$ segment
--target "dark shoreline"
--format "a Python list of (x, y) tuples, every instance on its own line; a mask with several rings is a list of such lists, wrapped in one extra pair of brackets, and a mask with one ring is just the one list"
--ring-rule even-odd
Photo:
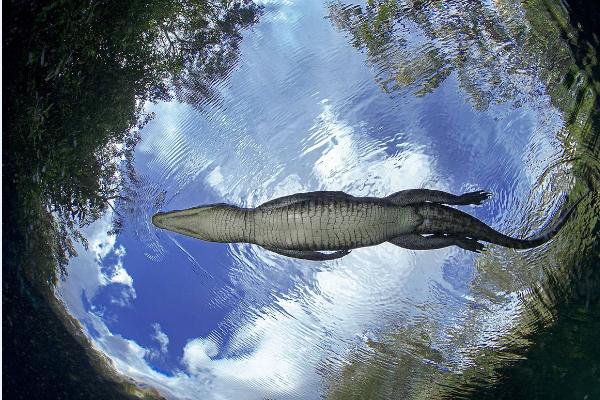
[[(122, 2), (57, 0), (3, 2), (3, 184), (3, 379), (4, 398), (53, 398), (81, 399), (160, 398), (155, 389), (137, 385), (130, 378), (119, 375), (104, 356), (90, 346), (78, 323), (71, 318), (54, 295), (54, 284), (66, 273), (69, 260), (75, 254), (73, 241), (86, 242), (78, 229), (93, 222), (113, 206), (110, 201), (120, 201), (123, 181), (127, 175), (140, 128), (153, 116), (143, 112), (143, 103), (176, 99), (193, 104), (210, 91), (212, 82), (226, 75), (235, 62), (242, 31), (257, 21), (262, 8), (247, 0), (227, 3), (209, 1), (149, 0)], [(168, 49), (156, 44), (167, 39), (171, 45)]]
[(125, 393), (121, 385), (100, 375), (98, 370), (93, 366), (86, 350), (69, 332), (62, 321), (54, 312), (44, 294), (29, 282), (22, 272), (24, 268), (25, 240), (17, 228), (15, 196), (10, 195), (16, 189), (10, 180), (11, 172), (10, 158), (3, 157), (3, 242), (2, 273), (3, 375), (2, 396), (8, 399), (129, 399), (134, 397)]

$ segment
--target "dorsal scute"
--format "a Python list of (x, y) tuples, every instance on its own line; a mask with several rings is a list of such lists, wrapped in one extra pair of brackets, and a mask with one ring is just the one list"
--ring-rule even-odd
[(340, 191), (315, 191), (317, 192), (304, 193), (300, 193), (282, 197), (268, 201), (258, 206), (257, 209), (264, 210), (271, 210), (286, 207), (295, 204), (307, 201), (341, 200), (348, 200), (355, 199), (355, 197), (344, 192)]

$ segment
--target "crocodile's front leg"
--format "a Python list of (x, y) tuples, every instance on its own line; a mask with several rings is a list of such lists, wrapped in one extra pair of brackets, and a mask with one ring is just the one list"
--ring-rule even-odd
[(263, 247), (268, 250), (285, 256), (294, 258), (310, 260), (315, 261), (322, 261), (331, 260), (343, 257), (351, 252), (348, 250), (344, 250), (338, 251), (331, 253), (323, 253), (315, 251), (301, 250), (277, 249), (264, 246)]

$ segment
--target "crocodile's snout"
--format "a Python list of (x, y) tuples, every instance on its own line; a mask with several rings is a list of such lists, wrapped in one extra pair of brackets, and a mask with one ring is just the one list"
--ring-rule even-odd
[(165, 213), (162, 213), (161, 212), (154, 214), (152, 217), (152, 224), (160, 228), (165, 228), (164, 223), (164, 219)]

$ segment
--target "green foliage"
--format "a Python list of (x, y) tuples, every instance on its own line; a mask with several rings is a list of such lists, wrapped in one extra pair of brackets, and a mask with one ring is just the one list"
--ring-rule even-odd
[[(123, 2), (58, 0), (31, 4), (13, 2), (6, 7), (4, 44), (5, 64), (4, 94), (5, 102), (5, 131), (4, 162), (10, 177), (8, 183), (17, 205), (16, 223), (23, 227), (25, 236), (37, 235), (33, 242), (51, 244), (53, 258), (63, 267), (74, 250), (70, 239), (80, 237), (76, 228), (94, 222), (118, 197), (126, 163), (131, 163), (133, 151), (139, 139), (139, 130), (152, 116), (143, 113), (144, 104), (174, 98), (198, 104), (210, 91), (210, 84), (225, 75), (234, 63), (242, 29), (256, 22), (261, 8), (249, 2), (209, 1), (131, 1)], [(47, 213), (52, 213), (57, 224), (42, 223)]]
[[(370, 0), (365, 8), (330, 4), (330, 17), (341, 30), (348, 33), (356, 47), (365, 51), (371, 61), (391, 76), (382, 86), (388, 91), (413, 86), (417, 95), (433, 89), (454, 71), (460, 86), (469, 96), (475, 107), (483, 109), (492, 102), (508, 101), (522, 96), (523, 92), (498, 71), (514, 72), (517, 67), (535, 71), (556, 108), (561, 111), (565, 126), (559, 134), (566, 152), (557, 165), (550, 165), (535, 185), (545, 191), (560, 186), (563, 178), (571, 189), (569, 200), (573, 201), (590, 192), (579, 205), (575, 214), (551, 245), (531, 257), (497, 248), (478, 258), (476, 275), (469, 285), (474, 297), (496, 301), (507, 293), (518, 293), (520, 312), (511, 328), (498, 337), (498, 345), (480, 348), (472, 345), (472, 339), (480, 336), (482, 311), (476, 309), (466, 310), (460, 326), (454, 331), (432, 319), (421, 336), (417, 325), (382, 333), (378, 341), (352, 353), (339, 373), (331, 377), (327, 397), (332, 399), (373, 398), (490, 398), (569, 397), (591, 398), (598, 392), (597, 347), (600, 276), (599, 272), (600, 170), (600, 111), (597, 100), (600, 89), (600, 66), (597, 61), (598, 37), (588, 26), (587, 34), (576, 18), (588, 18), (591, 25), (599, 19), (592, 13), (580, 10), (578, 14), (568, 14), (563, 2), (552, 0), (533, 0), (516, 7), (513, 0), (495, 1), (494, 7), (501, 21), (479, 2), (472, 2), (455, 14), (433, 12), (443, 3), (403, 1), (392, 23), (411, 21), (427, 35), (425, 44), (408, 53), (405, 42), (391, 36), (387, 44), (365, 40), (364, 25), (374, 28), (382, 2)], [(450, 345), (459, 348), (465, 360), (457, 370), (442, 371), (443, 363), (430, 357), (422, 348), (430, 348), (429, 340), (443, 335)], [(461, 44), (456, 52), (439, 44)], [(570, 164), (569, 172), (559, 172), (558, 164)], [(411, 344), (414, 340), (424, 346), (415, 351)], [(387, 49), (381, 53), (371, 51), (374, 47)], [(502, 63), (494, 59), (494, 54), (508, 62)], [(448, 23), (458, 19), (454, 26)]]
[(360, 6), (346, 6), (339, 3), (332, 3), (328, 6), (330, 11), (329, 17), (336, 26), (341, 30), (347, 31), (352, 34), (352, 45), (358, 48), (367, 50), (369, 56), (373, 57), (384, 51), (387, 45), (394, 41), (395, 37), (394, 30), (396, 18), (398, 11), (398, 3), (394, 0), (387, 0), (380, 2), (371, 0), (363, 12)]
[(530, 95), (528, 86), (516, 82), (515, 77), (521, 73), (514, 58), (532, 59), (531, 54), (525, 53), (524, 35), (510, 20), (516, 16), (510, 15), (505, 21), (498, 18), (498, 13), (513, 13), (514, 8), (510, 1), (499, 4), (497, 14), (482, 2), (473, 2), (467, 7), (459, 3), (434, 1), (405, 0), (369, 0), (365, 6), (343, 4), (338, 1), (329, 4), (329, 17), (338, 29), (348, 34), (351, 44), (366, 53), (369, 61), (378, 69), (377, 79), (385, 92), (407, 89), (419, 97), (433, 91), (449, 76), (454, 73), (460, 87), (466, 92), (474, 107), (478, 109), (486, 109), (490, 104), (513, 100), (525, 101)]

